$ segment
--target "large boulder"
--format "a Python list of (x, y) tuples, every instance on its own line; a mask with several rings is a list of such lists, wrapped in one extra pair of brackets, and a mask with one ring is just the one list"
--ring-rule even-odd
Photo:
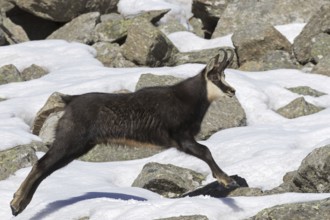
[(118, 14), (114, 13), (102, 16), (101, 21), (96, 27), (94, 35), (94, 42), (124, 42), (127, 36), (127, 32), (130, 27), (133, 23), (135, 19), (144, 19), (148, 21), (153, 24), (157, 23), (165, 14), (169, 12), (167, 8), (166, 10), (154, 10), (143, 12), (133, 17), (128, 17), (126, 18)]
[(65, 0), (67, 1), (59, 0), (14, 0), (15, 5), (16, 5), (22, 9), (42, 18), (59, 22), (67, 22), (80, 15), (89, 12), (93, 12), (97, 11), (104, 14), (117, 11), (117, 4), (120, 0), (110, 0), (106, 1), (102, 0), (82, 0), (78, 1), (74, 0)]
[(102, 62), (104, 66), (109, 67), (115, 67), (119, 68), (130, 67), (136, 67), (136, 65), (132, 62), (128, 60), (123, 56), (122, 51), (122, 50), (119, 44), (115, 43), (103, 42), (98, 42), (94, 44), (93, 45), (93, 46), (96, 50), (97, 54), (96, 59), (97, 59)]
[(0, 151), (0, 180), (6, 179), (7, 178), (18, 170), (22, 168), (24, 168), (33, 165), (38, 159), (35, 153), (35, 150), (33, 142), (32, 144), (16, 146), (16, 147), (4, 151)]
[(320, 75), (330, 76), (330, 54), (329, 54), (325, 56), (312, 68), (312, 69), (311, 73), (322, 74)]
[(15, 24), (19, 26), (25, 31), (27, 35), (30, 40), (42, 40), (44, 39), (57, 29), (64, 25), (64, 23), (48, 20), (35, 16), (35, 15), (23, 10), (16, 6), (14, 8), (6, 12), (6, 16)]
[(273, 25), (278, 25), (292, 23), (303, 23), (307, 22), (310, 18), (320, 7), (322, 5), (328, 2), (327, 0), (317, 0), (313, 1), (295, 0), (296, 1), (288, 0), (251, 0), (247, 1), (230, 1), (226, 9), (222, 15), (212, 36), (212, 38), (223, 36), (234, 32), (252, 22), (261, 21), (269, 23)]
[(194, 17), (201, 19), (201, 20), (203, 24), (203, 28), (205, 31), (205, 37), (210, 38), (220, 18), (227, 7), (228, 3), (232, 0), (220, 0), (222, 1), (216, 0), (193, 0), (192, 5), (192, 12), (194, 15)]
[(178, 49), (174, 45), (162, 32), (150, 23), (147, 19), (143, 18), (137, 18), (133, 20), (127, 33), (127, 38), (125, 43), (122, 47), (123, 55), (129, 60), (139, 65), (156, 67), (158, 66), (173, 65), (172, 57), (177, 53), (178, 53)]
[(257, 60), (251, 60), (244, 63), (239, 67), (240, 70), (247, 71), (264, 71), (278, 69), (298, 69), (300, 66), (289, 52), (281, 50), (276, 50), (272, 51), (269, 51)]
[(188, 216), (184, 216), (172, 217), (166, 218), (154, 219), (157, 220), (209, 220), (206, 216), (202, 215), (190, 215)]
[[(225, 97), (212, 103), (210, 107), (205, 116), (201, 126), (201, 130), (197, 137), (199, 139), (206, 139), (216, 132), (220, 130), (233, 127), (246, 126), (246, 116), (244, 111), (236, 97), (232, 98)], [(136, 86), (136, 90), (140, 89), (144, 87), (157, 86), (163, 86), (172, 85), (177, 83), (183, 80), (183, 79), (172, 76), (162, 76), (150, 74), (142, 74)]]
[(209, 220), (208, 217), (207, 217), (204, 215), (183, 215), (176, 217), (162, 218), (154, 219), (157, 220)]
[(294, 93), (305, 96), (308, 96), (319, 97), (327, 94), (322, 92), (321, 92), (310, 87), (306, 86), (297, 86), (299, 87), (294, 87), (286, 88), (289, 90)]
[[(157, 26), (164, 34), (168, 35), (172, 33), (183, 31), (187, 31), (187, 29), (180, 21), (173, 19), (170, 20), (165, 23), (162, 23)], [(196, 34), (195, 29), (193, 30)], [(203, 35), (204, 37), (204, 34)]]
[(276, 112), (284, 117), (291, 119), (316, 113), (324, 109), (324, 108), (316, 106), (312, 104), (307, 102), (304, 98), (305, 97), (301, 97), (294, 100), (285, 106), (282, 107), (277, 110), (276, 111)]
[(5, 65), (1, 67), (0, 68), (0, 85), (3, 84), (5, 84), (13, 82), (18, 82), (23, 81), (21, 74), (17, 68), (13, 65), (11, 64), (7, 64), (9, 65)]
[[(323, 33), (328, 34), (330, 29), (330, 4), (325, 4), (318, 10), (308, 22), (299, 35), (295, 38), (293, 46), (294, 52), (297, 59), (300, 63), (305, 64), (311, 61), (317, 62), (321, 57), (318, 56), (324, 56), (324, 49), (326, 48), (321, 48), (321, 50), (317, 50), (316, 48), (324, 47), (321, 44), (326, 45), (327, 54), (329, 51), (329, 41), (327, 35), (319, 35)], [(324, 43), (320, 43), (318, 39), (323, 39)], [(312, 54), (312, 49), (314, 46), (313, 52)], [(314, 4), (316, 3), (311, 3)]]
[(144, 188), (157, 193), (166, 197), (176, 197), (188, 191), (196, 188), (201, 185), (202, 181), (205, 180), (205, 176), (201, 174), (191, 170), (175, 166), (170, 164), (148, 163), (143, 168), (141, 172), (138, 176), (134, 181), (132, 185), (133, 187), (137, 187)]
[(47, 74), (49, 72), (46, 69), (35, 64), (32, 64), (32, 65), (26, 68), (21, 72), (21, 76), (24, 81), (26, 81), (36, 79), (41, 77)]
[(10, 1), (11, 0), (0, 0), (0, 8), (4, 11), (2, 12), (6, 12), (12, 9), (14, 6)]
[(143, 146), (145, 145), (137, 146), (128, 146), (120, 144), (114, 144), (110, 143), (112, 144), (101, 144), (97, 145), (91, 150), (86, 154), (79, 158), (79, 159), (83, 161), (94, 162), (101, 162), (120, 161), (133, 160), (145, 158), (152, 156), (161, 152), (164, 151), (164, 148), (153, 146)]
[[(48, 146), (49, 146), (54, 142), (55, 138), (55, 133), (58, 122), (63, 115), (64, 113), (61, 108), (55, 107), (46, 112), (47, 111), (42, 112), (38, 112), (38, 114), (36, 118), (38, 123), (42, 123), (42, 125), (38, 135), (44, 143)], [(42, 117), (45, 117), (45, 121), (40, 121), (44, 118)], [(34, 129), (37, 126), (33, 126)], [(47, 102), (46, 107), (48, 104)], [(45, 108), (42, 109), (45, 110)], [(61, 103), (63, 102), (58, 102)], [(36, 125), (38, 124), (33, 124)]]
[(298, 170), (287, 172), (283, 178), (283, 183), (279, 186), (271, 190), (265, 192), (266, 195), (273, 194), (290, 192), (309, 193), (330, 193), (330, 170), (329, 166), (330, 162), (330, 144), (325, 146), (321, 147), (314, 150), (304, 158)]
[[(179, 65), (189, 63), (200, 63), (207, 64), (209, 61), (210, 57), (215, 57), (218, 53), (219, 55), (219, 49), (221, 48), (210, 48), (212, 49), (207, 49), (199, 50), (188, 52), (180, 52), (176, 54), (175, 53), (174, 60), (175, 65)], [(228, 68), (237, 68), (238, 66), (237, 61), (237, 57), (235, 52), (233, 60), (229, 66)], [(222, 47), (225, 49), (231, 49), (233, 48), (227, 47)]]
[(325, 57), (325, 56), (330, 55), (330, 35), (325, 33), (321, 33), (317, 35), (313, 38), (311, 48), (311, 54), (312, 60), (316, 62), (317, 63)]
[(53, 113), (56, 113), (64, 110), (65, 104), (62, 98), (62, 97), (66, 95), (63, 94), (58, 92), (55, 92), (49, 97), (45, 104), (38, 112), (33, 123), (32, 129), (32, 133), (36, 135), (39, 135), (40, 131), (48, 117)]
[(47, 39), (63, 39), (69, 41), (74, 41), (87, 44), (91, 44), (93, 41), (93, 32), (96, 26), (100, 21), (100, 13), (98, 12), (92, 12), (84, 14), (83, 14), (75, 18), (71, 21), (67, 23), (47, 37)]
[(261, 211), (256, 215), (248, 219), (251, 220), (276, 220), (283, 219), (316, 220), (323, 220), (330, 219), (330, 198), (328, 198), (323, 200), (310, 202), (306, 202), (287, 204), (279, 205), (269, 208), (265, 209)]
[(0, 46), (2, 46), (6, 44), (7, 43), (5, 34), (1, 28), (0, 26)]
[(291, 52), (291, 43), (278, 31), (269, 23), (256, 22), (247, 24), (234, 32), (232, 39), (234, 46), (235, 46), (240, 65), (241, 65), (248, 61), (255, 61), (260, 59), (267, 55), (271, 51), (285, 51), (289, 53)]
[(309, 193), (330, 193), (330, 145), (329, 145), (316, 149), (307, 156), (302, 162), (300, 166), (295, 174), (292, 179), (291, 189), (294, 191)]
[[(26, 42), (30, 40), (27, 34), (23, 28), (19, 25), (15, 24), (10, 18), (4, 17), (2, 19), (2, 24), (0, 28), (3, 32), (5, 36), (6, 40), (9, 44), (14, 44), (24, 42)], [(0, 18), (1, 19), (1, 15)], [(1, 20), (0, 21), (1, 24)]]

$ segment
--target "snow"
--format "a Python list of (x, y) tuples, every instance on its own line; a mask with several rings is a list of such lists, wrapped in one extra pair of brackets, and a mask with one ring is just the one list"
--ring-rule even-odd
[(160, 22), (164, 23), (170, 20), (177, 20), (184, 25), (187, 29), (191, 28), (189, 25), (188, 21), (192, 16), (191, 10), (192, 0), (120, 0), (118, 6), (118, 11), (125, 16), (134, 15), (138, 14), (144, 11), (170, 9), (169, 13), (168, 13), (162, 18)]
[[(207, 165), (202, 161), (173, 149), (161, 153), (148, 158), (138, 160), (102, 163), (95, 163), (76, 161), (51, 175), (41, 184), (27, 209), (17, 217), (12, 217), (9, 205), (13, 195), (32, 167), (21, 169), (7, 179), (0, 182), (0, 219), (78, 219), (87, 215), (92, 219), (123, 219), (145, 220), (184, 215), (200, 214), (205, 215), (210, 219), (242, 219), (255, 215), (259, 210), (279, 204), (322, 199), (330, 196), (330, 194), (309, 194), (289, 193), (277, 195), (258, 197), (213, 198), (206, 196), (176, 199), (167, 199), (146, 190), (132, 187), (132, 183), (146, 163), (151, 162), (169, 163), (192, 169), (207, 175), (206, 184), (214, 180)], [(219, 166), (230, 175), (237, 174), (245, 178), (251, 187), (259, 187), (263, 189), (270, 189), (282, 183), (282, 178), (285, 173), (298, 168), (302, 159), (314, 149), (330, 143), (328, 122), (330, 121), (330, 95), (318, 97), (305, 96), (305, 100), (326, 109), (318, 113), (290, 120), (273, 112), (300, 96), (287, 90), (286, 87), (309, 86), (325, 93), (330, 94), (330, 78), (325, 76), (305, 73), (301, 71), (285, 69), (262, 72), (246, 72), (230, 69), (226, 69), (227, 80), (237, 91), (236, 95), (247, 115), (248, 126), (223, 130), (218, 132), (202, 143), (208, 146)], [(69, 94), (80, 94), (94, 91), (103, 92), (111, 92), (122, 89), (134, 90), (139, 77), (143, 73), (165, 74), (183, 77), (188, 77), (196, 74), (205, 66), (200, 64), (187, 64), (175, 67), (149, 68), (107, 68), (94, 58), (96, 50), (86, 45), (58, 40), (46, 40), (29, 42), (0, 48), (0, 66), (13, 63), (20, 71), (34, 63), (48, 69), (49, 74), (39, 79), (23, 82), (0, 85), (0, 97), (8, 100), (0, 102), (0, 150), (5, 150), (20, 144), (26, 144), (40, 138), (30, 133), (30, 128), (37, 112), (44, 104), (50, 94), (56, 91)], [(174, 8), (173, 13), (183, 21), (189, 13), (187, 6), (190, 1), (149, 1), (137, 1), (121, 0), (119, 7), (125, 14), (137, 13), (143, 10), (170, 6)], [(230, 36), (209, 40), (199, 39), (194, 35), (187, 32), (178, 32), (168, 36), (181, 51), (186, 51), (231, 45)], [(290, 24), (275, 27), (292, 42), (304, 25), (300, 24)], [(37, 153), (40, 158), (43, 153)]]

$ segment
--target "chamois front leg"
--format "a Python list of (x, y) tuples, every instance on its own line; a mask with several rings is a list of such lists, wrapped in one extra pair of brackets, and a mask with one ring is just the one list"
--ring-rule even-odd
[(218, 182), (228, 188), (235, 188), (239, 187), (239, 185), (223, 171), (221, 169), (216, 163), (214, 160), (212, 155), (209, 149), (204, 145), (198, 143), (194, 138), (191, 137), (189, 138), (180, 139), (179, 143), (179, 147), (178, 149), (186, 153), (196, 157), (206, 162), (209, 166), (212, 172), (214, 178), (216, 178)]

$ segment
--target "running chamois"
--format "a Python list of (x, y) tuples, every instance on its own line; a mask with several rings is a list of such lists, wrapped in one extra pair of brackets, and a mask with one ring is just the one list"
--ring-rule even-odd
[(49, 150), (34, 166), (15, 194), (10, 204), (12, 210), (12, 214), (16, 216), (24, 210), (30, 202), (40, 183), (49, 175), (86, 153), (99, 143), (117, 143), (161, 146), (167, 148), (172, 147), (205, 161), (209, 166), (214, 177), (222, 184), (227, 187), (237, 187), (237, 183), (221, 170), (214, 160), (209, 149), (205, 146), (196, 142), (194, 138), (200, 130), (202, 120), (211, 102), (224, 95), (231, 97), (235, 95), (235, 89), (225, 82), (224, 70), (232, 61), (234, 54), (233, 50), (219, 49), (225, 55), (220, 60), (220, 53), (209, 61), (205, 68), (197, 75), (172, 86), (144, 88), (133, 93), (124, 94), (92, 93), (64, 97), (63, 99), (66, 104), (64, 114), (58, 123), (55, 135), (55, 140)]

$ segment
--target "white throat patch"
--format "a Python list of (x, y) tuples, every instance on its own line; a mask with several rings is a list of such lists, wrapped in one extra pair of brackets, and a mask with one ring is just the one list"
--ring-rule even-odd
[(206, 86), (207, 90), (207, 100), (208, 98), (209, 102), (211, 102), (220, 98), (221, 97), (226, 96), (226, 94), (214, 84), (211, 80), (207, 79), (206, 78), (207, 88)]

